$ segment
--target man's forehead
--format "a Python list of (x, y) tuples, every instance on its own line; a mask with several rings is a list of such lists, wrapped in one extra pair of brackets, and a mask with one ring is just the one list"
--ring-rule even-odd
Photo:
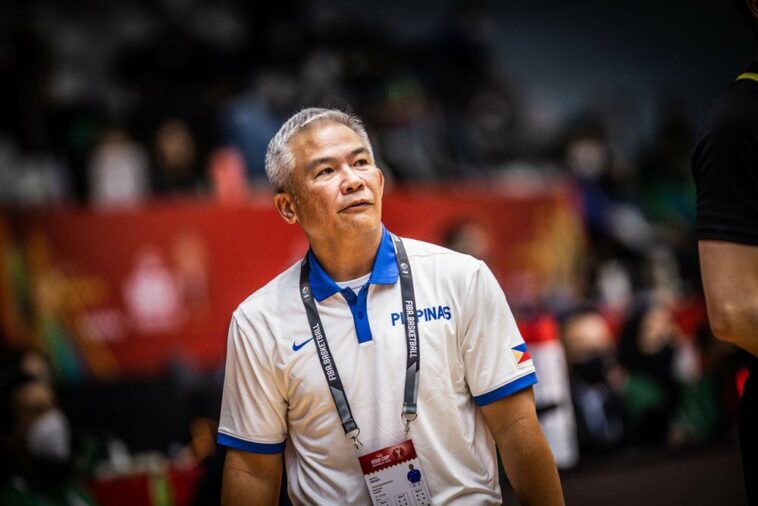
[(309, 151), (326, 149), (346, 144), (366, 147), (364, 142), (360, 135), (348, 126), (331, 120), (317, 120), (304, 128), (292, 137), (289, 142), (292, 151), (306, 149)]

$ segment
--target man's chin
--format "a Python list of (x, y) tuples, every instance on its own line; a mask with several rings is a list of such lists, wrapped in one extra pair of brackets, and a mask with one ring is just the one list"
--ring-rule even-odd
[(347, 219), (343, 220), (346, 229), (354, 233), (357, 232), (369, 232), (381, 227), (381, 219), (372, 213), (357, 213), (355, 214), (345, 215)]

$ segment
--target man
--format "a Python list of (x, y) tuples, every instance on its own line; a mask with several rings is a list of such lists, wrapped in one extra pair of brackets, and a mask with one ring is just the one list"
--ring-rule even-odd
[[(306, 109), (290, 118), (271, 141), (266, 158), (267, 175), (275, 191), (274, 204), (287, 224), (300, 224), (311, 245), (304, 261), (296, 264), (244, 301), (232, 316), (218, 442), (229, 447), (224, 474), (222, 497), (224, 505), (276, 504), (281, 479), (282, 453), (287, 467), (288, 492), (294, 504), (378, 504), (384, 482), (388, 488), (409, 483), (405, 478), (367, 485), (376, 477), (364, 468), (389, 459), (418, 468), (433, 504), (501, 504), (494, 442), (504, 456), (505, 468), (516, 493), (525, 504), (563, 504), (556, 466), (537, 421), (531, 385), (536, 382), (533, 366), (503, 295), (490, 271), (481, 261), (429, 244), (395, 237), (381, 225), (383, 174), (374, 164), (373, 150), (360, 120), (338, 110)], [(402, 491), (410, 497), (425, 497), (426, 490)], [(381, 455), (368, 464), (358, 456)]]
[[(712, 106), (701, 132), (701, 136), (693, 156), (693, 174), (697, 188), (697, 233), (702, 275), (708, 313), (713, 332), (718, 338), (733, 343), (751, 354), (750, 375), (744, 387), (740, 410), (740, 436), (745, 481), (750, 505), (758, 505), (758, 395), (758, 288), (758, 61), (754, 61)], [(758, 0), (735, 0), (740, 10), (752, 27), (754, 38), (758, 41)]]

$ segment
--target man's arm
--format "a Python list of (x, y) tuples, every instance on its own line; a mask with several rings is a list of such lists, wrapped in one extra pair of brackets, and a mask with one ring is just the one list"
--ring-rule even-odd
[(230, 448), (227, 453), (224, 466), (221, 501), (223, 506), (269, 506), (278, 504), (282, 472), (282, 454), (258, 454), (235, 450)]
[(562, 489), (554, 459), (537, 419), (533, 391), (530, 387), (480, 408), (500, 452), (508, 478), (522, 504), (553, 506), (564, 504)]
[(716, 337), (734, 344), (758, 357), (758, 246), (753, 246), (723, 241), (702, 240), (698, 242), (703, 285), (705, 294), (708, 314), (712, 330)]

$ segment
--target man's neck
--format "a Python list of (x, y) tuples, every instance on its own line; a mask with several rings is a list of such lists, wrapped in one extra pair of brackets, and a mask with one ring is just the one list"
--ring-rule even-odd
[(326, 239), (320, 240), (309, 238), (311, 248), (319, 263), (326, 273), (336, 282), (349, 281), (370, 273), (382, 238), (382, 228), (380, 225), (376, 230), (372, 230), (364, 234), (352, 235), (341, 240)]

